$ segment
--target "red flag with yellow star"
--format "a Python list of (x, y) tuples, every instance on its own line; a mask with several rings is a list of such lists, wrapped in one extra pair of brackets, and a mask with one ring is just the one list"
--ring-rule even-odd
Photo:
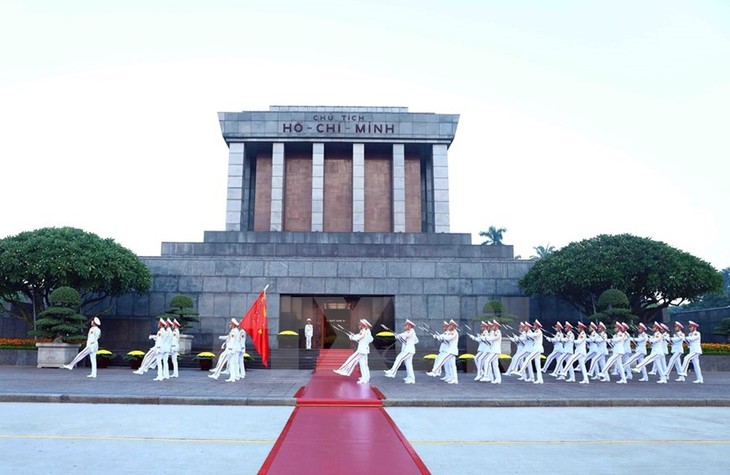
[(267, 316), (266, 291), (262, 291), (246, 313), (241, 322), (241, 327), (251, 336), (254, 346), (262, 359), (262, 364), (268, 368), (268, 360), (270, 353), (269, 346)]

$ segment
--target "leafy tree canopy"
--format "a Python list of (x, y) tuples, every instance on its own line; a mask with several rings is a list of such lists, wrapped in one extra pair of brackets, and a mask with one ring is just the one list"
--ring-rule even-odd
[(616, 235), (603, 235), (571, 244), (539, 260), (520, 281), (521, 288), (527, 295), (556, 295), (587, 315), (596, 313), (598, 296), (607, 289), (619, 289), (628, 296), (630, 312), (645, 322), (650, 322), (663, 309), (720, 289), (723, 277), (709, 263), (661, 242), (626, 234)]
[[(4, 301), (6, 313), (31, 323), (33, 319), (33, 309), (29, 303), (33, 301), (38, 314), (48, 306), (50, 293), (60, 287), (67, 286), (78, 290), (81, 299), (79, 309), (89, 308), (109, 297), (114, 298), (129, 292), (145, 293), (149, 291), (151, 283), (150, 272), (136, 255), (111, 239), (103, 239), (96, 235), (76, 228), (65, 227), (61, 228), (46, 228), (25, 232), (0, 240), (0, 302)], [(97, 313), (104, 313), (108, 308)]]
[(174, 296), (170, 303), (170, 308), (167, 309), (162, 317), (169, 318), (176, 318), (181, 325), (181, 333), (188, 329), (191, 323), (199, 321), (198, 313), (195, 309), (193, 299), (186, 295), (183, 294)]
[(720, 271), (723, 277), (723, 282), (722, 289), (718, 292), (710, 293), (703, 295), (689, 303), (673, 309), (675, 311), (690, 311), (726, 307), (730, 306), (730, 266)]

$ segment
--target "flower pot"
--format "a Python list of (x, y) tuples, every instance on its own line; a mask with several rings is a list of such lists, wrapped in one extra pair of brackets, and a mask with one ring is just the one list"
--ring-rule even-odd
[(200, 370), (205, 371), (209, 371), (212, 367), (212, 359), (204, 358), (198, 359), (199, 363)]
[(97, 368), (106, 368), (108, 367), (109, 359), (104, 357), (98, 357), (97, 355), (96, 359), (97, 363)]
[(135, 370), (140, 368), (142, 360), (140, 359), (135, 358), (129, 360), (129, 365), (131, 369)]
[(77, 355), (80, 344), (54, 343), (36, 343), (37, 350), (37, 368), (61, 368), (65, 364), (69, 363)]

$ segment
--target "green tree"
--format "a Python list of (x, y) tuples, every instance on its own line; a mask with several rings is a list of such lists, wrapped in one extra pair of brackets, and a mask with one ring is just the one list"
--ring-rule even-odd
[(719, 292), (705, 294), (689, 303), (673, 309), (675, 312), (684, 311), (690, 311), (714, 308), (718, 308), (730, 306), (730, 266), (720, 271), (723, 277), (723, 283), (722, 288)]
[(192, 298), (186, 295), (177, 295), (171, 300), (170, 307), (165, 312), (164, 318), (177, 319), (181, 326), (180, 330), (182, 334), (187, 329), (188, 329), (191, 323), (199, 321), (198, 314), (194, 307), (194, 303)]
[(625, 293), (617, 289), (608, 289), (602, 293), (597, 300), (596, 305), (598, 311), (590, 318), (596, 321), (601, 321), (605, 323), (614, 323), (618, 321), (632, 323), (636, 321), (637, 317), (631, 313), (629, 299)]
[(726, 337), (727, 341), (730, 342), (730, 318), (724, 318), (718, 325), (714, 327), (712, 334), (714, 335), (718, 335)]
[(68, 287), (59, 287), (50, 294), (49, 299), (51, 306), (38, 315), (37, 330), (30, 330), (29, 335), (45, 338), (51, 338), (56, 342), (74, 342), (83, 340), (86, 328), (86, 317), (77, 311), (81, 300), (79, 294), (75, 289)]
[(661, 242), (626, 234), (616, 235), (603, 235), (571, 244), (537, 261), (520, 281), (520, 286), (527, 295), (555, 295), (566, 301), (585, 314), (591, 315), (597, 312), (596, 299), (606, 289), (618, 289), (625, 293), (629, 300), (629, 309), (644, 322), (649, 322), (664, 308), (697, 298), (701, 295), (719, 290), (722, 284), (722, 276), (709, 263)]
[(497, 228), (494, 226), (489, 226), (489, 229), (486, 231), (480, 231), (479, 236), (487, 238), (480, 244), (484, 245), (502, 245), (503, 235), (507, 230), (506, 228)]
[(539, 246), (533, 247), (536, 253), (529, 259), (540, 259), (545, 257), (555, 252), (555, 247), (549, 244), (546, 246)]
[(25, 232), (0, 240), (0, 301), (6, 314), (22, 319), (31, 326), (35, 315), (43, 311), (50, 303), (50, 293), (55, 289), (65, 286), (77, 289), (80, 294), (79, 309), (82, 313), (100, 303), (107, 303), (104, 308), (96, 308), (95, 317), (108, 311), (116, 297), (129, 292), (145, 293), (149, 291), (151, 280), (150, 272), (136, 255), (111, 239), (103, 239), (94, 234), (70, 227), (57, 228), (46, 228)]

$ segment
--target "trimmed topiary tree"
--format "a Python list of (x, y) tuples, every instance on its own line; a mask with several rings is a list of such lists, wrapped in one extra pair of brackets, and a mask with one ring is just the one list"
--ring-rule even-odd
[(173, 319), (177, 319), (181, 326), (180, 330), (182, 334), (190, 327), (191, 323), (199, 321), (198, 313), (194, 307), (194, 302), (192, 298), (186, 295), (183, 294), (174, 296), (170, 303), (170, 308), (167, 309), (162, 317)]
[(639, 318), (631, 313), (629, 299), (625, 293), (617, 289), (608, 289), (600, 294), (599, 298), (597, 299), (596, 306), (599, 311), (590, 317), (596, 321), (602, 321), (607, 324), (619, 321), (633, 324)]
[(50, 294), (49, 300), (51, 306), (39, 314), (36, 323), (36, 330), (31, 330), (28, 335), (44, 338), (52, 338), (54, 342), (76, 343), (85, 340), (87, 321), (86, 317), (78, 312), (81, 298), (78, 292), (70, 287), (59, 287)]

